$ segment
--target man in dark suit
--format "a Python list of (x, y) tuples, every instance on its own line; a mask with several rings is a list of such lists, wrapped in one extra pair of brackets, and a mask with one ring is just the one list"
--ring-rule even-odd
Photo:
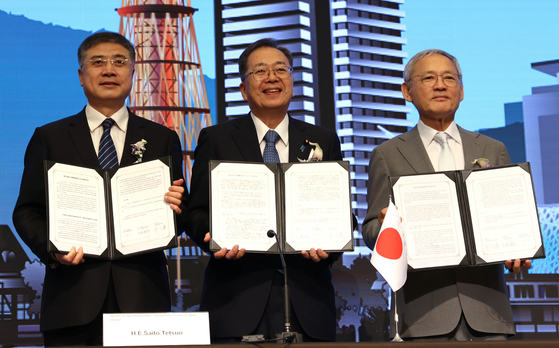
[[(137, 159), (130, 150), (130, 145), (143, 139), (147, 141), (142, 161), (147, 161), (170, 155), (173, 159), (173, 176), (175, 180), (164, 199), (177, 214), (185, 210), (187, 197), (182, 172), (182, 155), (180, 142), (176, 133), (162, 126), (137, 116), (127, 109), (125, 102), (131, 90), (135, 55), (134, 48), (126, 38), (116, 33), (101, 32), (86, 38), (78, 50), (79, 77), (89, 104), (78, 114), (37, 128), (30, 141), (25, 156), (25, 165), (19, 197), (13, 215), (14, 224), (20, 237), (47, 267), (42, 295), (41, 324), (46, 346), (102, 345), (102, 314), (125, 312), (170, 312), (170, 292), (166, 259), (162, 251), (129, 257), (116, 261), (108, 261), (84, 257), (83, 248), (76, 245), (67, 255), (47, 253), (47, 214), (43, 160), (49, 160), (74, 165), (96, 168), (101, 168), (97, 153), (103, 132), (102, 122), (110, 118), (116, 122), (110, 130), (111, 138), (118, 157), (118, 166), (132, 165)], [(182, 219), (178, 214), (178, 229), (181, 233)]]
[[(497, 166), (511, 163), (505, 144), (480, 134), (467, 131), (456, 125), (454, 115), (464, 95), (461, 70), (456, 58), (441, 50), (426, 50), (415, 55), (406, 66), (402, 92), (406, 100), (413, 103), (419, 112), (420, 118), (418, 125), (408, 132), (393, 138), (374, 149), (370, 160), (368, 188), (368, 211), (362, 231), (366, 244), (373, 250), (385, 213), (390, 191), (388, 177), (455, 169), (469, 169), (479, 166), (475, 161), (482, 158), (488, 159), (491, 165)], [(479, 340), (504, 339), (515, 332), (502, 265), (454, 268), (408, 272), (406, 284), (397, 294), (397, 305), (400, 322), (400, 335), (406, 340)], [(452, 151), (449, 167), (442, 168), (448, 163), (438, 162), (443, 145), (434, 138), (439, 131)], [(510, 260), (505, 263), (506, 268), (518, 272), (521, 266), (530, 268), (530, 261)], [(394, 336), (394, 321), (390, 330)]]
[[(319, 144), (323, 151), (322, 160), (341, 160), (340, 141), (334, 132), (294, 119), (287, 112), (293, 92), (292, 65), (291, 53), (271, 39), (263, 39), (251, 45), (243, 52), (239, 60), (239, 71), (242, 78), (241, 91), (251, 110), (249, 115), (201, 130), (196, 150), (187, 215), (187, 234), (204, 250), (209, 253), (209, 178), (208, 161), (213, 160), (228, 160), (254, 162), (263, 162), (265, 134), (273, 129), (281, 136), (274, 144), (281, 162), (298, 162), (298, 158), (306, 158), (300, 150), (304, 140)], [(284, 331), (283, 304), (283, 279), (281, 262), (278, 255), (247, 253), (237, 245), (230, 250), (223, 249), (213, 254), (206, 269), (201, 309), (209, 311), (212, 343), (241, 341), (242, 336), (261, 334), (269, 339)], [(336, 317), (330, 267), (341, 254), (337, 253), (329, 254), (320, 249), (312, 249), (297, 255), (287, 255), (288, 283), (290, 290), (292, 314), (292, 330), (303, 334), (304, 341), (334, 341), (336, 332)]]

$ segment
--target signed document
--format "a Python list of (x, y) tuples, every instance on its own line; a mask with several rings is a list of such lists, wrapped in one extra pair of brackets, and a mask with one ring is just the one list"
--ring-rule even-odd
[(85, 255), (107, 259), (116, 259), (139, 253), (164, 249), (176, 246), (176, 229), (174, 214), (163, 198), (171, 183), (170, 157), (109, 170), (93, 169), (46, 161), (45, 168), (47, 175), (49, 252), (67, 252), (74, 246), (83, 247)]
[(393, 187), (395, 202), (402, 217), (402, 221), (405, 232), (409, 266), (415, 269), (420, 268), (440, 267), (447, 265), (459, 265), (466, 255), (465, 241), (462, 228), (460, 208), (458, 202), (457, 188), (452, 180), (442, 173), (428, 175), (406, 176), (401, 177)]
[(218, 250), (224, 247), (231, 248), (237, 244), (248, 250), (265, 252), (275, 245), (276, 240), (267, 236), (267, 230), (276, 230), (277, 223), (276, 216), (275, 175), (267, 166), (257, 164), (235, 163), (221, 163), (211, 172), (211, 229), (212, 239), (216, 249)]
[(471, 266), (492, 263), (501, 263), (509, 259), (544, 258), (545, 254), (539, 222), (529, 163), (521, 163), (514, 165), (481, 169), (403, 176), (390, 178), (395, 202), (402, 218), (408, 253), (408, 264), (411, 269), (423, 269), (450, 266)]
[(347, 162), (288, 163), (281, 164), (211, 161), (210, 165), (211, 173), (210, 185), (211, 195), (211, 236), (210, 249), (216, 250), (226, 247), (230, 250), (236, 244), (250, 252), (274, 253), (278, 251), (277, 239), (268, 237), (267, 232), (271, 230), (277, 233), (284, 252), (298, 253), (311, 248), (320, 248), (326, 251), (336, 251), (353, 250), (353, 237), (349, 179), (349, 167)]
[(533, 258), (543, 246), (541, 238), (539, 221), (531, 178), (530, 174), (520, 167), (511, 167), (498, 170), (478, 171), (471, 173), (466, 180), (466, 188), (468, 193), (474, 239), (478, 256), (488, 262), (492, 262), (509, 259), (511, 255), (522, 259)]

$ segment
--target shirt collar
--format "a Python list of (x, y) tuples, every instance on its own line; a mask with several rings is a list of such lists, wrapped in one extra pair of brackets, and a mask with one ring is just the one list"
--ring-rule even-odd
[[(433, 139), (435, 135), (438, 131), (424, 124), (420, 118), (417, 126), (420, 136), (425, 148), (427, 148)], [(461, 139), (459, 131), (456, 124), (453, 120), (445, 131), (455, 141), (459, 144), (461, 144)]]
[[(286, 115), (280, 124), (274, 129), (279, 135), (282, 142), (287, 146), (288, 144), (288, 137), (289, 131), (288, 133), (289, 118), (286, 113)], [(257, 117), (251, 112), (251, 117), (254, 123), (256, 130), (259, 144), (262, 142), (265, 135), (270, 128), (267, 126)]]
[[(87, 121), (91, 132), (102, 125), (102, 123), (107, 117), (96, 110), (88, 103), (85, 110)], [(123, 105), (122, 108), (110, 116), (115, 122), (115, 124), (121, 131), (125, 132), (127, 128), (128, 118), (128, 111), (126, 105)]]

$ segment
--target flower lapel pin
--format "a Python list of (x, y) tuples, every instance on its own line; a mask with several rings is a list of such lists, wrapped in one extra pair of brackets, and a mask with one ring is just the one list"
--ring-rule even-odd
[(489, 163), (489, 160), (485, 158), (478, 158), (480, 159), (476, 159), (472, 162), (471, 162), (474, 166), (477, 165), (481, 168), (485, 168), (493, 166)]
[(136, 158), (136, 162), (133, 163), (141, 163), (142, 161), (143, 156), (146, 149), (145, 145), (147, 144), (147, 140), (142, 139), (134, 144), (131, 144), (131, 151), (132, 155)]
[(321, 148), (318, 143), (315, 143), (311, 142), (307, 139), (303, 140), (303, 144), (300, 149), (303, 153), (307, 147), (310, 147), (310, 151), (307, 159), (305, 160), (299, 158), (297, 159), (301, 162), (317, 162), (322, 161), (323, 156), (323, 152)]

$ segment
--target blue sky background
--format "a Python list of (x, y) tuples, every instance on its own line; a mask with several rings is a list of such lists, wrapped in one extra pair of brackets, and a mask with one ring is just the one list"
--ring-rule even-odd
[[(97, 0), (93, 1), (59, 0), (0, 0), (0, 10), (17, 15), (23, 15), (27, 18), (40, 21), (46, 24), (50, 23), (54, 25), (95, 32), (102, 29), (115, 32), (119, 32), (120, 17), (115, 9), (120, 8), (122, 3), (120, 0)], [(213, 0), (191, 0), (191, 7), (198, 9), (194, 16), (195, 29), (199, 46), (201, 60), (203, 64), (203, 74), (215, 79), (215, 51), (213, 45), (214, 35)]]
[[(522, 101), (522, 96), (531, 94), (531, 87), (557, 84), (557, 78), (532, 69), (531, 63), (559, 59), (559, 0), (539, 0), (535, 1), (515, 0), (408, 0), (401, 7), (406, 13), (403, 23), (408, 27), (404, 35), (409, 41), (405, 48), (410, 57), (422, 50), (432, 48), (440, 48), (456, 56), (462, 68), (465, 96), (456, 115), (456, 122), (470, 130), (499, 127), (504, 125), (504, 103)], [(417, 123), (418, 116), (416, 110), (408, 117)]]

